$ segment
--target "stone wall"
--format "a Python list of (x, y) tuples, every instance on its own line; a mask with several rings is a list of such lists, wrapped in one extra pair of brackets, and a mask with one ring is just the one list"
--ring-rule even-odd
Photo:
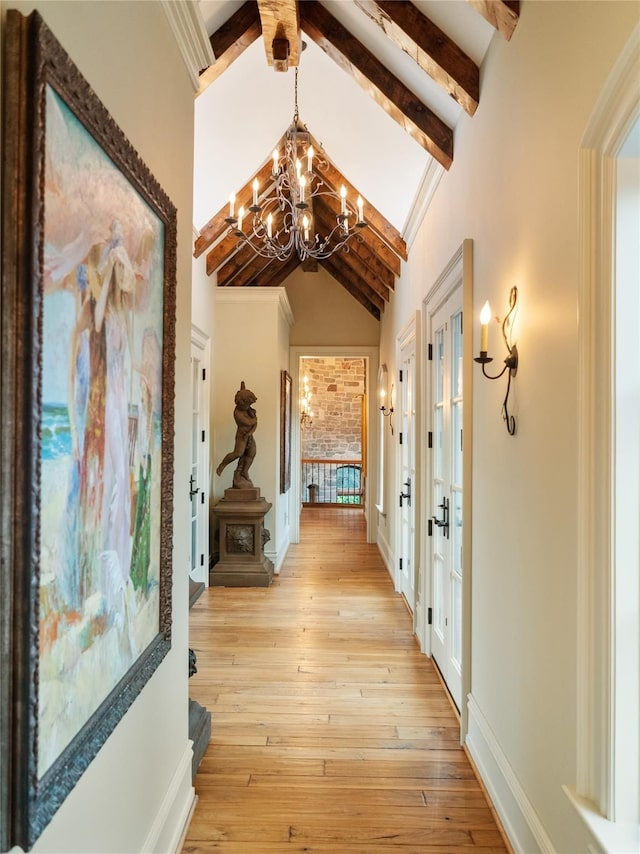
[(312, 427), (301, 430), (301, 449), (303, 458), (322, 459), (352, 459), (357, 460), (361, 459), (362, 419), (362, 397), (365, 391), (365, 364), (363, 358), (306, 358), (301, 361), (301, 379), (306, 375), (311, 395), (311, 408), (314, 413)]

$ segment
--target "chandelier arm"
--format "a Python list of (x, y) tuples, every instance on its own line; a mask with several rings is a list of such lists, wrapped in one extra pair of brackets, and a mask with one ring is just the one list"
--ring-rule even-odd
[[(293, 123), (285, 133), (283, 151), (274, 150), (273, 165), (267, 193), (260, 199), (258, 195), (258, 184), (255, 178), (253, 202), (246, 213), (250, 226), (247, 232), (241, 229), (244, 214), (241, 209), (238, 219), (234, 219), (233, 202), (235, 197), (230, 198), (229, 234), (234, 233), (242, 246), (249, 247), (254, 254), (264, 258), (286, 259), (295, 251), (301, 260), (311, 257), (322, 261), (341, 249), (349, 251), (348, 243), (356, 236), (359, 241), (364, 242), (358, 231), (366, 225), (363, 215), (363, 200), (358, 196), (357, 209), (347, 198), (344, 184), (338, 195), (322, 174), (329, 171), (331, 166), (321, 150), (316, 153), (311, 144), (311, 136), (306, 126), (300, 122), (298, 103), (298, 67), (295, 67)], [(325, 237), (313, 230), (313, 201), (320, 197), (329, 197), (339, 205), (340, 213), (334, 215), (335, 206), (329, 206), (336, 223)], [(353, 224), (349, 227), (351, 216)]]

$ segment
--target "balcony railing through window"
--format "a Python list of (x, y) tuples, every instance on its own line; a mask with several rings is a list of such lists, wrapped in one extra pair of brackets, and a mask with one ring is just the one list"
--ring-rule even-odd
[(302, 497), (305, 504), (317, 504), (338, 506), (345, 505), (364, 505), (364, 477), (362, 473), (362, 460), (335, 460), (302, 458)]

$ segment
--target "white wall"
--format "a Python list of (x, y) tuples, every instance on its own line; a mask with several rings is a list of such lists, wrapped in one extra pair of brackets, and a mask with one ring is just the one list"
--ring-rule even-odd
[[(235, 394), (242, 380), (257, 397), (256, 406), (258, 425), (255, 435), (257, 453), (249, 474), (252, 481), (272, 507), (265, 516), (265, 526), (270, 532), (271, 540), (265, 547), (265, 553), (278, 570), (289, 542), (285, 533), (289, 523), (287, 512), (287, 498), (280, 495), (280, 392), (281, 370), (288, 370), (289, 329), (293, 318), (284, 288), (219, 288), (215, 294), (214, 346), (212, 354), (215, 393), (212, 402), (212, 463), (214, 471), (221, 460), (234, 446), (236, 428), (233, 416)], [(213, 495), (214, 501), (223, 497), (224, 489), (231, 486), (235, 463), (231, 463), (220, 476), (214, 474)]]
[(141, 850), (167, 852), (175, 847), (193, 797), (187, 711), (188, 585), (188, 453), (189, 369), (191, 298), (193, 91), (161, 4), (142, 2), (115, 3), (107, 2), (76, 3), (51, 1), (36, 3), (4, 2), (1, 9), (16, 8), (26, 14), (36, 7), (178, 209), (178, 226), (176, 358), (174, 563), (172, 649), (55, 816), (34, 847), (35, 852), (126, 854)]
[(214, 297), (215, 279), (207, 276), (206, 271), (206, 253), (196, 259), (192, 258), (192, 301), (191, 312), (192, 322), (210, 337), (212, 336), (215, 307)]
[(300, 266), (287, 279), (285, 284), (295, 321), (291, 334), (291, 346), (330, 346), (334, 345), (359, 346), (378, 346), (380, 323), (344, 289), (330, 274), (320, 267), (317, 273), (304, 273)]
[[(496, 314), (505, 315), (510, 287), (517, 284), (521, 304), (514, 331), (520, 354), (514, 404), (519, 433), (510, 438), (501, 419), (502, 382), (489, 383), (476, 370), (474, 384), (472, 667), (471, 745), (484, 759), (503, 813), (523, 850), (585, 851), (585, 836), (560, 787), (575, 782), (576, 630), (576, 416), (578, 241), (578, 149), (593, 106), (638, 16), (637, 4), (620, 2), (526, 2), (521, 5), (521, 19), (510, 43), (495, 36), (482, 69), (480, 106), (474, 118), (463, 117), (456, 131), (454, 164), (442, 180), (414, 244), (391, 308), (382, 320), (381, 358), (392, 370), (395, 337), (465, 238), (473, 239), (475, 318), (487, 298)], [(498, 326), (491, 329), (490, 350), (501, 352)]]
[[(206, 253), (196, 259), (192, 257), (192, 303), (191, 314), (192, 324), (209, 337), (209, 351), (211, 363), (209, 367), (209, 475), (207, 485), (207, 493), (210, 500), (213, 494), (215, 477), (215, 468), (213, 464), (212, 443), (214, 434), (212, 421), (216, 398), (215, 375), (213, 369), (213, 356), (215, 349), (215, 302), (214, 298), (215, 290), (215, 280), (207, 276), (206, 269)], [(211, 554), (211, 542), (208, 549)]]

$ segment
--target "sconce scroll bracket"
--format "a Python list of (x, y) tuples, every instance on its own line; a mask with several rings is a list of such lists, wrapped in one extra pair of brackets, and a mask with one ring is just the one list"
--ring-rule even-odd
[(481, 351), (479, 357), (475, 357), (474, 361), (482, 365), (482, 371), (485, 377), (493, 380), (502, 377), (508, 368), (511, 377), (516, 377), (518, 366), (518, 356), (517, 345), (513, 344), (511, 348), (509, 355), (504, 361), (505, 366), (500, 373), (493, 375), (487, 373), (485, 365), (493, 361), (493, 358), (488, 356), (485, 351)]

